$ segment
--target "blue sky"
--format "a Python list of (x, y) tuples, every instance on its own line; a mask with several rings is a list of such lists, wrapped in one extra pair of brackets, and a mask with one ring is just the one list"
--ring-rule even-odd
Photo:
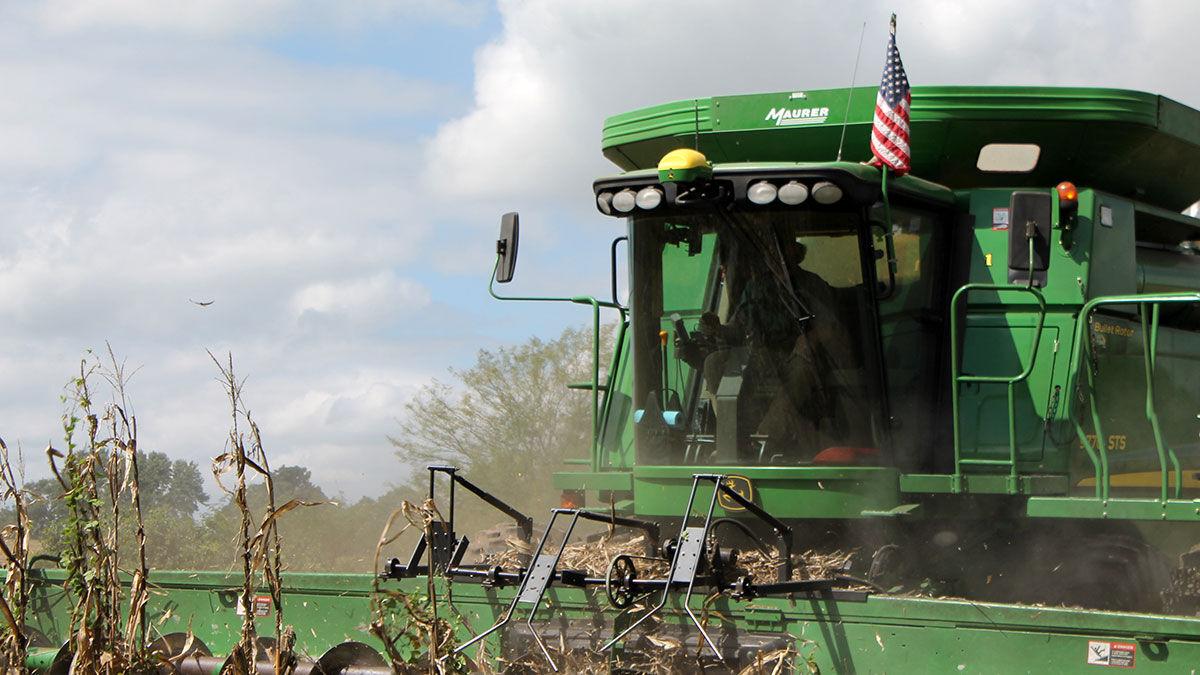
[[(131, 391), (141, 425), (142, 446), (206, 464), (223, 449), (226, 405), (205, 350), (233, 353), (274, 463), (308, 465), (325, 488), (350, 498), (381, 492), (404, 471), (387, 442), (414, 391), (450, 366), (470, 364), (477, 349), (512, 343), (588, 320), (581, 308), (494, 303), (485, 294), (499, 213), (521, 210), (523, 233), (516, 293), (607, 293), (607, 245), (620, 226), (594, 213), (589, 182), (610, 170), (599, 153), (600, 125), (607, 115), (672, 99), (746, 92), (809, 89), (847, 84), (862, 21), (869, 22), (858, 83), (874, 83), (882, 63), (888, 13), (900, 14), (899, 44), (913, 84), (1091, 84), (1148, 89), (1196, 106), (1190, 37), (1176, 29), (1200, 20), (1200, 6), (1186, 2), (954, 3), (920, 0), (850, 3), (776, 1), (715, 2), (395, 0), (211, 0), (201, 3), (165, 3), (158, 0), (50, 0), (0, 3), (0, 336), (0, 436), (26, 454), (29, 478), (45, 476), (44, 447), (59, 437), (59, 396), (85, 350), (109, 343), (138, 370)], [(215, 301), (202, 309), (188, 299)]]

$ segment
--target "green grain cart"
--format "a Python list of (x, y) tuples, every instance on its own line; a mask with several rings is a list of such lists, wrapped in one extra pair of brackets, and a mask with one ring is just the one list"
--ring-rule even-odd
[[(735, 672), (781, 652), (795, 673), (1096, 673), (1112, 668), (1164, 674), (1200, 671), (1200, 412), (1200, 220), (1180, 214), (1200, 197), (1200, 112), (1154, 94), (1104, 89), (917, 86), (912, 92), (912, 171), (898, 178), (866, 164), (875, 88), (804, 91), (687, 100), (616, 115), (604, 127), (603, 152), (623, 173), (594, 182), (598, 210), (624, 224), (614, 244), (612, 297), (498, 298), (574, 301), (591, 307), (598, 329), (606, 314), (620, 326), (607, 375), (579, 385), (594, 401), (595, 434), (591, 452), (555, 478), (564, 502), (538, 525), (488, 493), (487, 481), (444, 466), (430, 468), (446, 521), (433, 522), (409, 559), (386, 564), (384, 586), (423, 598), (431, 582), (462, 622), (455, 649), (477, 658), (529, 656), (536, 667), (574, 669), (571, 653), (590, 653), (594, 667), (637, 669), (637, 655), (675, 647), (707, 667)], [(288, 575), (284, 599), (311, 672), (387, 672), (365, 631), (370, 577)], [(222, 655), (237, 638), (236, 579), (212, 573), (155, 572), (152, 616), (163, 632), (187, 630)], [(534, 553), (516, 566), (466, 564), (468, 540), (454, 529), (454, 497), (487, 501), (529, 541)], [(638, 535), (645, 552), (615, 555), (603, 573), (567, 566), (562, 555), (582, 519)], [(37, 630), (55, 645), (63, 638), (63, 597), (47, 571), (38, 590)], [(512, 279), (517, 247), (517, 217), (503, 220), (494, 282)], [(849, 565), (814, 573), (808, 559), (853, 550)], [(32, 654), (40, 667), (66, 663), (70, 652), (47, 647)], [(222, 659), (196, 654), (184, 666), (209, 673)], [(766, 563), (747, 571), (751, 553)]]

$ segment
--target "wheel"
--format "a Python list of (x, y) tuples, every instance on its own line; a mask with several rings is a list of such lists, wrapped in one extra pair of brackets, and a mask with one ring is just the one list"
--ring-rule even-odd
[(632, 558), (627, 555), (618, 555), (610, 562), (605, 581), (605, 587), (608, 600), (612, 607), (618, 609), (625, 609), (631, 605), (635, 597), (633, 583), (637, 577), (636, 569)]

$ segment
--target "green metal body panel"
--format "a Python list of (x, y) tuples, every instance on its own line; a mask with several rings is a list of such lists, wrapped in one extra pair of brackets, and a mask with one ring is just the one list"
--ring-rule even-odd
[[(956, 489), (952, 475), (943, 474), (905, 474), (899, 477), (900, 491), (907, 493), (922, 493), (935, 494), (961, 492), (975, 494), (1004, 494), (1007, 489), (1006, 476), (998, 474), (964, 474), (960, 485)], [(1066, 493), (1069, 488), (1068, 477), (1060, 475), (1019, 475), (1018, 480), (1018, 493), (1025, 495), (1058, 495)]]
[[(1153, 94), (1127, 90), (1092, 88), (919, 86), (912, 88), (911, 125), (914, 175), (954, 188), (1051, 186), (1064, 179), (1180, 211), (1200, 197), (1190, 177), (1200, 170), (1200, 112)], [(781, 161), (828, 161), (837, 158), (843, 119), (847, 123), (842, 155), (851, 161), (869, 160), (868, 140), (877, 89), (863, 86), (852, 91), (845, 89), (783, 92), (706, 98), (668, 103), (613, 116), (606, 121), (602, 142), (605, 156), (624, 170), (653, 167), (665, 153), (678, 147), (692, 147), (698, 134), (699, 148), (713, 163)], [(1043, 159), (1029, 174), (986, 174), (975, 169), (979, 148), (986, 143), (1035, 143), (1041, 146)], [(783, 120), (780, 110), (794, 111), (797, 116)]]
[[(1073, 455), (1072, 440), (1054, 436), (1065, 421), (1062, 391), (1077, 364), (1060, 362), (1059, 348), (1075, 339), (1077, 311), (1086, 299), (1129, 292), (1145, 286), (1145, 270), (1135, 262), (1134, 211), (1156, 212), (1179, 225), (1167, 239), (1197, 235), (1197, 223), (1161, 208), (1182, 208), (1199, 196), (1186, 177), (1200, 159), (1200, 113), (1153, 94), (1111, 89), (982, 87), (918, 87), (913, 89), (913, 171), (894, 186), (918, 176), (958, 189), (958, 198), (975, 222), (968, 283), (1007, 284), (1008, 231), (992, 222), (995, 210), (1006, 209), (1013, 187), (1051, 185), (1066, 177), (1083, 185), (1073, 247), (1055, 245), (1044, 290), (1048, 313), (1035, 357), (1040, 361), (1016, 393), (1020, 471), (1065, 473)], [(717, 97), (670, 103), (614, 116), (604, 125), (604, 153), (634, 178), (672, 147), (695, 144), (723, 171), (812, 166), (837, 154), (843, 120), (846, 124), (846, 156), (851, 160), (867, 159), (866, 139), (874, 106), (874, 88)], [(1029, 365), (1028, 342), (1035, 316), (1000, 298), (973, 297), (962, 366), (967, 373)], [(963, 396), (963, 414), (972, 418), (964, 426), (963, 457), (969, 460), (992, 457), (1007, 444), (1007, 418), (999, 388), (979, 384)], [(997, 142), (1038, 143), (1042, 154), (1035, 171), (1023, 174), (987, 174), (973, 165), (980, 146)], [(878, 182), (878, 171), (859, 166), (862, 181)], [(1109, 213), (1104, 227), (1093, 226), (1103, 208)], [(1187, 283), (1189, 269), (1175, 272), (1176, 283)], [(631, 467), (627, 453), (620, 467)]]
[[(753, 487), (753, 499), (775, 516), (782, 518), (859, 518), (864, 511), (885, 511), (900, 505), (898, 482), (899, 472), (894, 469), (869, 467), (706, 466), (710, 472), (741, 476), (748, 479)], [(633, 471), (635, 505), (637, 513), (648, 516), (670, 517), (679, 516), (680, 505), (686, 503), (696, 466), (636, 466)], [(736, 515), (736, 511), (727, 511), (718, 506), (718, 513), (725, 515)]]
[(562, 489), (568, 490), (629, 491), (633, 489), (633, 478), (631, 473), (620, 471), (605, 471), (603, 472), (560, 472), (555, 474), (555, 485)]
[[(150, 596), (147, 613), (154, 636), (190, 631), (216, 654), (227, 655), (240, 636), (242, 618), (237, 611), (237, 599), (242, 587), (239, 575), (214, 572), (155, 570), (150, 573)], [(294, 627), (302, 653), (315, 658), (336, 645), (349, 640), (367, 643), (379, 650), (382, 646), (366, 631), (370, 621), (369, 598), (372, 587), (372, 576), (328, 573), (288, 573), (283, 580), (285, 623)], [(31, 625), (49, 638), (53, 644), (61, 644), (67, 637), (70, 602), (61, 585), (66, 576), (59, 570), (37, 570), (31, 577), (35, 584), (30, 604)], [(274, 618), (273, 614), (255, 620), (259, 636), (274, 635)]]
[[(1136, 673), (1188, 673), (1200, 663), (1200, 619), (1193, 619), (969, 602), (961, 600), (874, 596), (861, 600), (835, 600), (828, 596), (800, 595), (790, 598), (762, 598), (745, 602), (722, 597), (709, 606), (709, 628), (715, 632), (729, 630), (790, 636), (799, 656), (794, 673), (869, 673), (957, 672), (994, 674), (1017, 673), (1102, 673), (1087, 663), (1090, 642), (1133, 644)], [(284, 600), (286, 621), (296, 627), (298, 651), (315, 657), (345, 639), (381, 647), (366, 630), (372, 577), (363, 575), (292, 574), (285, 576)], [(153, 572), (148, 617), (163, 632), (191, 630), (217, 654), (226, 654), (237, 639), (240, 623), (232, 598), (238, 585), (237, 576), (207, 572)], [(601, 636), (612, 634), (616, 612), (606, 611), (602, 592), (553, 587), (548, 592), (549, 607), (540, 611), (536, 623), (554, 643), (558, 630), (584, 624)], [(512, 598), (513, 588), (490, 589), (474, 584), (455, 584), (452, 589), (439, 580), (436, 586), (444, 604), (450, 596), (460, 623), (460, 641), (489, 627)], [(36, 627), (57, 643), (65, 638), (66, 608), (61, 590), (51, 584), (60, 577), (51, 571), (35, 591)], [(677, 599), (671, 599), (662, 618), (667, 625), (685, 625), (687, 620)], [(427, 591), (424, 577), (385, 584), (421, 597)], [(271, 635), (273, 616), (258, 620), (260, 635)], [(498, 654), (498, 640), (492, 638), (488, 653)], [(512, 626), (525, 623), (519, 609)], [(700, 613), (703, 598), (695, 598), (695, 612)], [(689, 644), (694, 648), (698, 633), (690, 632)], [(39, 662), (48, 663), (47, 653), (39, 653)]]

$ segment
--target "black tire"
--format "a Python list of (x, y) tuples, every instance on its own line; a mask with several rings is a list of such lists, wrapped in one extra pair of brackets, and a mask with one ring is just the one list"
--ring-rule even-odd
[(1163, 592), (1170, 586), (1170, 565), (1161, 553), (1146, 543), (1135, 528), (1095, 523), (1066, 523), (1030, 538), (1034, 547), (1030, 557), (1033, 564), (1028, 571), (1037, 576), (1030, 583), (1031, 595), (1022, 600), (1057, 605), (1078, 606), (1110, 611), (1161, 612), (1163, 607)]

